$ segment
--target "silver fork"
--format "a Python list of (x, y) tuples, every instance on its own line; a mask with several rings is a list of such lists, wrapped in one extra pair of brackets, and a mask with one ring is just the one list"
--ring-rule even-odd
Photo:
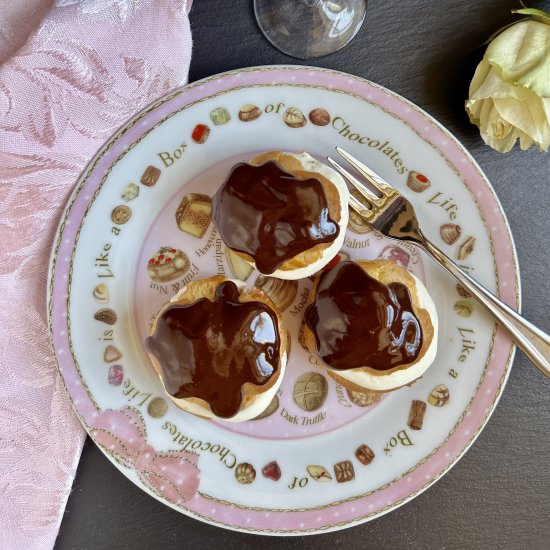
[(336, 151), (353, 166), (380, 195), (375, 194), (353, 175), (330, 157), (327, 158), (331, 164), (361, 195), (365, 199), (366, 205), (351, 195), (349, 205), (376, 230), (382, 234), (393, 239), (409, 241), (420, 247), (446, 270), (456, 278), (466, 290), (478, 300), (511, 335), (516, 343), (530, 359), (546, 376), (550, 377), (550, 337), (525, 319), (473, 279), (422, 234), (412, 205), (409, 201), (377, 174), (350, 154), (336, 146)]

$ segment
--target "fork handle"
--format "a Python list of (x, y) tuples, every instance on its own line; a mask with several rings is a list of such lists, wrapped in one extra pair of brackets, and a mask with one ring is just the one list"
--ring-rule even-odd
[(541, 372), (550, 378), (550, 337), (525, 319), (472, 278), (430, 241), (424, 239), (423, 247), (425, 251), (459, 281), (465, 289), (471, 293), (477, 300), (489, 310), (500, 324), (509, 331), (516, 343)]

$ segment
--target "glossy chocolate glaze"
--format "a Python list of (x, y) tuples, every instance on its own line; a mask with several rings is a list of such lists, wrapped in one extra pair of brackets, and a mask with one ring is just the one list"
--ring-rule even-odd
[(315, 335), (319, 356), (330, 367), (336, 370), (344, 370), (367, 366), (377, 370), (387, 370), (397, 366), (413, 362), (419, 354), (422, 344), (422, 331), (418, 320), (413, 311), (410, 294), (406, 286), (399, 283), (392, 283), (387, 286), (371, 277), (355, 262), (341, 262), (321, 275), (314, 303), (307, 308), (305, 315), (305, 322)]
[(146, 339), (146, 346), (150, 353), (156, 357), (162, 368), (164, 385), (167, 391), (176, 398), (199, 397), (208, 402), (214, 414), (222, 418), (229, 418), (237, 413), (242, 402), (242, 386), (246, 381), (261, 386), (267, 382), (279, 367), (280, 338), (276, 314), (266, 304), (256, 301), (242, 303), (238, 301), (239, 291), (234, 282), (227, 280), (218, 286), (214, 302), (204, 297), (188, 305), (175, 304), (164, 310), (157, 322), (154, 334)]
[(227, 179), (213, 198), (213, 219), (222, 239), (229, 248), (252, 256), (258, 269), (265, 274), (272, 274), (286, 261), (318, 244), (333, 242), (339, 234), (339, 225), (330, 218), (326, 197), (321, 182), (315, 179), (300, 180), (285, 172), (274, 162), (267, 162), (257, 167), (242, 163), (235, 166)]

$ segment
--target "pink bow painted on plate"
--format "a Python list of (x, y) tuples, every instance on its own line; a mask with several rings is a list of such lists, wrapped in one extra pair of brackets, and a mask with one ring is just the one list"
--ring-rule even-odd
[(108, 453), (127, 467), (135, 469), (142, 482), (156, 494), (173, 504), (181, 506), (194, 496), (199, 486), (199, 470), (197, 466), (198, 454), (177, 450), (162, 452), (158, 452), (151, 446), (147, 444), (147, 436), (145, 424), (142, 416), (137, 410), (130, 407), (126, 407), (117, 411), (109, 409), (99, 414), (94, 420), (91, 433), (95, 441), (106, 449)]

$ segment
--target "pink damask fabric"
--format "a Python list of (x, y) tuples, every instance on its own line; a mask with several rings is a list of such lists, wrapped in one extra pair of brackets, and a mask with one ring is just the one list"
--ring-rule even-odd
[(191, 53), (191, 39), (188, 16), (191, 0), (12, 0), (0, 3), (0, 292), (2, 299), (0, 321), (0, 549), (45, 549), (53, 547), (78, 462), (85, 435), (73, 412), (59, 376), (48, 334), (46, 308), (46, 286), (49, 256), (57, 224), (68, 196), (83, 167), (105, 140), (137, 110), (186, 81)]

